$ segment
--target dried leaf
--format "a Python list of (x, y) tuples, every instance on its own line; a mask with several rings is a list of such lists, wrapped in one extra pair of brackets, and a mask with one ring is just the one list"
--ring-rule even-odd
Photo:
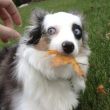
[(59, 53), (55, 50), (49, 50), (49, 52), (44, 56), (46, 57), (53, 54), (57, 54)]
[(110, 33), (108, 33), (107, 35), (106, 33), (106, 38), (109, 39), (110, 39)]
[(46, 57), (50, 55), (54, 54), (56, 55), (52, 58), (52, 62), (51, 66), (54, 67), (62, 65), (66, 65), (72, 63), (73, 64), (73, 68), (77, 73), (79, 76), (84, 76), (85, 74), (83, 70), (81, 69), (76, 60), (72, 57), (60, 54), (60, 53), (55, 50), (49, 50), (49, 52), (44, 56)]
[(107, 24), (110, 26), (110, 23)]
[(106, 94), (106, 91), (105, 93), (103, 85), (99, 85), (96, 89), (97, 91), (95, 92), (101, 92), (102, 94)]

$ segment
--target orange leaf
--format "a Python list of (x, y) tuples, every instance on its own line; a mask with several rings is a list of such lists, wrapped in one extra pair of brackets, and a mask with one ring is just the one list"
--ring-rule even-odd
[(54, 54), (56, 55), (52, 58), (52, 62), (51, 66), (54, 67), (62, 65), (66, 65), (72, 63), (73, 64), (73, 68), (77, 73), (79, 76), (84, 76), (85, 74), (83, 70), (81, 69), (76, 60), (72, 57), (60, 54), (60, 53), (55, 50), (49, 50), (49, 52), (44, 56), (46, 57), (50, 55)]
[(97, 91), (95, 92), (100, 92), (104, 94), (106, 94), (106, 91), (105, 93), (103, 85), (99, 85), (96, 89)]
[(106, 92), (104, 90), (100, 90), (101, 93), (106, 94)]
[(44, 56), (46, 57), (53, 54), (58, 54), (58, 52), (54, 50), (49, 50), (49, 52)]
[(110, 26), (110, 23), (107, 24)]

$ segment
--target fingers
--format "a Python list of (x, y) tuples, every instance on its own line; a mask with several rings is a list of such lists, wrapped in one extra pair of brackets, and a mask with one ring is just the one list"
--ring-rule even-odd
[(5, 41), (5, 43), (9, 41), (9, 39), (12, 39), (10, 38), (15, 39), (21, 38), (20, 37), (20, 35), (17, 31), (13, 30), (13, 25), (12, 20), (16, 23), (14, 24), (21, 25), (22, 23), (22, 22), (18, 11), (16, 7), (12, 1), (13, 0), (0, 0), (0, 18), (4, 23), (5, 26), (1, 25), (0, 26), (0, 38), (4, 43)]
[(1, 39), (4, 43), (8, 43), (9, 41), (9, 39), (2, 39), (1, 37)]
[(16, 7), (12, 1), (13, 0), (0, 0), (0, 6), (1, 8), (5, 8), (7, 12), (8, 12), (15, 23), (15, 24), (20, 25), (22, 24), (20, 16), (18, 10), (17, 11)]
[(13, 24), (9, 14), (8, 13), (4, 8), (0, 8), (0, 17), (4, 24), (4, 25), (13, 29)]
[(10, 28), (6, 27), (2, 25), (0, 25), (0, 39), (1, 37), (2, 41), (6, 41), (8, 38), (8, 40), (11, 39), (16, 39), (20, 38), (20, 34), (16, 31)]

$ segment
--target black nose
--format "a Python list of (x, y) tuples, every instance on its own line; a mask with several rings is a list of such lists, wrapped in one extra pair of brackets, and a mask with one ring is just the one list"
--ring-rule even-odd
[(73, 52), (74, 48), (74, 44), (72, 42), (66, 41), (62, 43), (62, 47), (65, 53), (69, 54)]

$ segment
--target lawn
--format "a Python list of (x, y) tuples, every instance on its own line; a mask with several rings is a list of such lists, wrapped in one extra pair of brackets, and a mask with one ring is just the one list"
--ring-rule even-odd
[[(31, 11), (33, 8), (38, 7), (42, 8), (50, 12), (64, 11), (68, 11), (67, 12), (71, 9), (76, 9), (84, 13), (87, 22), (86, 23), (86, 29), (89, 35), (89, 39), (88, 43), (91, 49), (92, 53), (90, 57), (90, 67), (87, 78), (87, 82), (86, 83), (87, 87), (83, 95), (83, 93), (82, 93), (79, 98), (80, 101), (79, 106), (77, 110), (110, 110), (110, 56), (110, 38), (108, 39), (106, 38), (106, 34), (110, 32), (110, 26), (107, 24), (110, 23), (110, 1), (108, 0), (46, 0), (48, 1), (39, 2), (31, 4), (29, 6), (22, 8), (18, 8), (22, 18), (23, 25), (24, 26), (20, 27), (15, 26), (15, 28), (22, 36), (24, 31), (25, 26), (29, 24), (28, 21)], [(106, 92), (106, 94), (98, 93), (96, 91), (96, 87), (100, 85), (103, 85)], [(11, 45), (17, 42), (12, 40), (7, 44), (0, 42), (0, 49), (4, 46)]]

